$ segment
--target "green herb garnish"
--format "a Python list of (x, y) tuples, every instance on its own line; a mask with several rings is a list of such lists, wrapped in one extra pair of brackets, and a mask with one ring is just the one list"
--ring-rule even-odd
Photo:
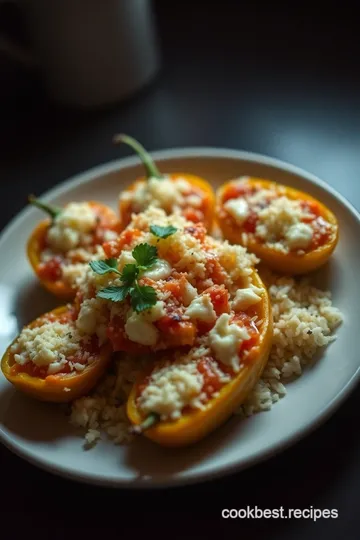
[(133, 284), (137, 277), (139, 273), (139, 267), (135, 264), (126, 264), (123, 269), (123, 271), (121, 275), (121, 279), (125, 286), (126, 285), (130, 286)]
[(127, 296), (130, 292), (130, 287), (125, 285), (123, 286), (110, 286), (102, 289), (98, 292), (97, 296), (104, 299), (113, 301), (114, 302), (119, 302), (124, 301)]
[(147, 269), (155, 263), (157, 259), (157, 248), (148, 244), (140, 244), (133, 249), (132, 255), (141, 269)]
[(47, 213), (51, 218), (53, 221), (62, 211), (62, 209), (58, 207), (42, 202), (36, 198), (32, 195), (31, 194), (28, 198), (28, 202), (43, 211)]
[(134, 425), (129, 428), (129, 433), (135, 435), (139, 435), (143, 433), (148, 429), (152, 427), (160, 421), (160, 416), (156, 413), (150, 413), (147, 417), (142, 423), (138, 425)]
[(131, 302), (132, 308), (138, 312), (149, 310), (152, 306), (156, 304), (157, 298), (156, 292), (154, 288), (150, 286), (139, 286), (137, 283), (131, 291)]
[(95, 273), (102, 275), (113, 272), (119, 275), (123, 285), (119, 286), (111, 286), (101, 289), (97, 294), (98, 297), (115, 302), (122, 302), (130, 295), (132, 309), (138, 312), (148, 310), (156, 304), (157, 298), (155, 289), (149, 286), (141, 286), (138, 282), (138, 278), (141, 272), (151, 267), (157, 260), (157, 248), (146, 243), (137, 245), (132, 251), (132, 255), (137, 264), (126, 264), (121, 273), (117, 268), (117, 263), (116, 259), (110, 259), (98, 261), (90, 261), (90, 266)]
[(98, 274), (100, 275), (104, 275), (108, 273), (113, 272), (118, 274), (122, 273), (118, 271), (117, 266), (117, 261), (114, 257), (109, 259), (96, 261), (91, 261), (89, 264), (93, 271)]
[(177, 231), (177, 230), (178, 229), (171, 225), (167, 226), (150, 225), (150, 232), (159, 238), (166, 239)]
[(149, 154), (141, 144), (133, 138), (124, 134), (114, 135), (113, 141), (115, 144), (119, 143), (123, 143), (127, 144), (137, 153), (143, 164), (145, 168), (147, 178), (153, 177), (159, 180), (163, 180), (163, 176), (160, 172)]

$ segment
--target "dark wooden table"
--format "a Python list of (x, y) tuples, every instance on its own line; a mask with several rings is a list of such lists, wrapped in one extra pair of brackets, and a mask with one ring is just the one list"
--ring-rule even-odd
[[(254, 151), (285, 160), (308, 170), (333, 185), (360, 209), (360, 83), (358, 31), (355, 15), (340, 8), (317, 13), (305, 8), (290, 14), (268, 5), (260, 9), (224, 0), (212, 6), (204, 2), (156, 2), (156, 10), (163, 55), (162, 70), (154, 84), (130, 100), (103, 111), (69, 111), (51, 104), (36, 80), (16, 68), (3, 64), (9, 84), (1, 84), (0, 160), (1, 228), (24, 206), (29, 190), (38, 194), (71, 176), (93, 166), (128, 154), (127, 149), (111, 146), (113, 133), (120, 131), (132, 134), (150, 150), (183, 146), (219, 146)], [(75, 534), (104, 533), (110, 528), (119, 536), (153, 533), (179, 538), (236, 533), (239, 537), (248, 533), (275, 539), (326, 538), (359, 539), (360, 516), (358, 505), (360, 490), (360, 437), (358, 426), (360, 391), (356, 390), (327, 423), (295, 446), (262, 464), (231, 477), (197, 486), (149, 492), (134, 492), (96, 488), (69, 482), (36, 469), (0, 447), (2, 512), (14, 513), (15, 538), (32, 528), (52, 538), (64, 538), (71, 528)], [(269, 519), (225, 520), (220, 517), (223, 508), (244, 508), (248, 506), (261, 508), (338, 509), (339, 519)]]

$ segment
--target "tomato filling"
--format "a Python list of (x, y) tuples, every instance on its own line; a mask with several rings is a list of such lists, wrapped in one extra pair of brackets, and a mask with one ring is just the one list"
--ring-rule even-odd
[[(230, 367), (217, 362), (212, 356), (206, 356), (198, 360), (197, 364), (197, 368), (203, 377), (203, 384), (201, 392), (206, 394), (208, 400), (226, 384), (226, 380), (222, 380), (221, 373), (228, 375), (232, 378), (236, 375)], [(232, 322), (237, 324), (242, 327), (245, 327), (249, 335), (249, 339), (242, 342), (239, 346), (238, 353), (242, 364), (245, 365), (253, 360), (250, 354), (243, 354), (257, 346), (259, 342), (260, 333), (253, 320), (248, 314), (242, 312), (237, 314), (232, 318)], [(151, 381), (151, 374), (144, 378), (142, 382), (137, 385), (136, 392), (137, 399), (144, 391)], [(219, 296), (221, 288), (215, 289), (212, 293), (214, 298)], [(190, 412), (190, 407), (188, 406), (183, 409), (183, 414)], [(223, 299), (219, 305), (223, 309), (227, 306)]]
[[(56, 377), (73, 372), (75, 373), (74, 369), (71, 369), (71, 363), (76, 364), (74, 363), (85, 365), (90, 361), (94, 361), (98, 357), (100, 350), (99, 344), (97, 336), (93, 336), (85, 342), (81, 343), (78, 350), (74, 355), (70, 355), (66, 358), (67, 362), (63, 365), (59, 371), (54, 374), (48, 375), (48, 366), (38, 366), (30, 360), (23, 365), (19, 364), (13, 360), (14, 362), (11, 368), (11, 374), (14, 375), (22, 373), (25, 373), (33, 377), (45, 379), (49, 376), (52, 377)], [(74, 309), (69, 309), (69, 310), (60, 315), (58, 315), (51, 313), (46, 316), (41, 318), (33, 327), (38, 327), (47, 322), (57, 322), (64, 324), (73, 321), (74, 317)]]
[[(302, 217), (301, 222), (309, 224), (313, 230), (313, 237), (311, 242), (306, 251), (310, 251), (326, 244), (329, 240), (331, 236), (331, 228), (321, 214), (321, 209), (319, 205), (316, 201), (308, 200), (300, 200), (301, 210), (310, 215)], [(234, 184), (229, 186), (223, 195), (222, 202), (224, 203), (229, 200), (244, 197), (245, 199), (261, 190), (262, 186), (250, 185), (238, 185)], [(258, 221), (258, 217), (256, 211), (250, 207), (248, 216), (241, 226), (241, 229), (248, 234), (256, 235), (256, 229)], [(265, 203), (260, 205), (263, 209), (271, 203), (272, 198), (270, 196)], [(264, 240), (257, 237), (257, 242), (263, 242)], [(234, 220), (229, 215), (228, 219)]]
[[(102, 245), (105, 241), (105, 236), (107, 231), (112, 231), (118, 233), (119, 226), (112, 212), (108, 209), (102, 206), (92, 205), (92, 209), (96, 216), (97, 220), (97, 224), (91, 235), (91, 241), (84, 246), (78, 246), (78, 248), (83, 248), (89, 253), (95, 253), (96, 246)], [(77, 254), (75, 248), (75, 252), (71, 257), (66, 254), (57, 254), (45, 261), (39, 263), (38, 274), (41, 280), (55, 282), (61, 280), (63, 276), (63, 267), (70, 264), (85, 263), (81, 254)], [(45, 250), (51, 250), (51, 246), (47, 242), (45, 234), (40, 243), (39, 247), (41, 253)]]
[(62, 273), (62, 267), (65, 261), (59, 256), (55, 256), (49, 260), (45, 262), (40, 264), (38, 268), (38, 274), (40, 279), (48, 281), (57, 281), (61, 279)]

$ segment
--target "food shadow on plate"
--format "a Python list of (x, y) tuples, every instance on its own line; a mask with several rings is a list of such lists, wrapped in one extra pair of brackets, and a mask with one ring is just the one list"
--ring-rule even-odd
[(338, 260), (335, 255), (330, 258), (326, 264), (317, 270), (313, 272), (308, 275), (312, 285), (322, 290), (333, 290), (333, 284), (340, 281), (341, 277), (341, 267)]
[(231, 441), (234, 437), (239, 438), (240, 430), (246, 427), (245, 424), (250, 419), (244, 419), (239, 416), (233, 416), (220, 427), (202, 440), (190, 446), (182, 448), (169, 448), (163, 447), (152, 441), (143, 437), (130, 443), (122, 457), (123, 464), (137, 473), (136, 481), (148, 480), (155, 478), (158, 480), (165, 479), (184, 472), (198, 463), (205, 463), (207, 458), (213, 459), (215, 455), (220, 455), (231, 443)]
[(0, 389), (0, 424), (4, 427), (7, 432), (10, 432), (16, 436), (28, 441), (39, 442), (43, 442), (52, 441), (66, 437), (73, 436), (73, 429), (66, 420), (66, 417), (60, 406), (56, 404), (43, 403), (32, 399), (17, 391), (11, 386)]
[(65, 303), (56, 298), (43, 288), (39, 282), (35, 280), (31, 280), (24, 283), (19, 287), (15, 293), (13, 310), (17, 320), (19, 330), (31, 322), (38, 317)]

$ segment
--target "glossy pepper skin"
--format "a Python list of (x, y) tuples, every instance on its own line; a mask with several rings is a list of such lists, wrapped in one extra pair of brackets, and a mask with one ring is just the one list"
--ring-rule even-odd
[[(212, 230), (215, 206), (215, 194), (210, 184), (202, 178), (188, 173), (173, 173), (165, 175), (172, 181), (176, 181), (178, 178), (182, 178), (189, 182), (189, 184), (201, 192), (204, 204), (204, 211), (203, 209), (204, 219), (201, 221), (209, 232)], [(140, 144), (131, 137), (124, 135), (119, 135), (114, 138), (115, 143), (124, 143), (128, 144), (136, 151), (143, 163), (146, 171), (146, 176), (136, 179), (124, 192), (130, 194), (135, 191), (140, 184), (151, 177), (158, 178), (160, 182), (163, 177), (152, 160), (150, 156)], [(119, 211), (121, 227), (122, 230), (130, 223), (132, 212), (130, 200), (119, 200)], [(191, 221), (197, 221), (197, 218), (192, 216), (193, 210), (189, 206), (184, 212), (184, 216)]]
[[(12, 373), (12, 367), (15, 362), (12, 357), (10, 348), (16, 342), (16, 338), (9, 346), (3, 356), (1, 362), (1, 370), (6, 378), (16, 389), (29, 396), (43, 402), (66, 403), (85, 395), (93, 388), (105, 371), (111, 359), (112, 351), (110, 346), (106, 345), (101, 348), (98, 358), (79, 373), (56, 374), (47, 376), (46, 378), (34, 377), (29, 374), (24, 372)], [(49, 312), (57, 317), (61, 317), (69, 309), (66, 305)], [(30, 327), (36, 325), (37, 319), (27, 326)]]
[[(47, 232), (52, 223), (51, 219), (47, 219), (40, 222), (31, 233), (27, 243), (27, 256), (33, 270), (43, 287), (56, 297), (63, 301), (71, 301), (75, 298), (76, 292), (71, 286), (61, 279), (55, 281), (44, 279), (39, 272), (41, 261), (41, 253), (44, 247)], [(108, 227), (113, 227), (115, 231), (119, 228), (117, 215), (114, 211), (104, 204), (94, 201), (89, 201), (89, 205), (96, 210)]]
[[(260, 334), (258, 344), (252, 348), (245, 367), (228, 383), (220, 389), (218, 396), (211, 399), (207, 404), (204, 410), (193, 410), (189, 413), (184, 414), (179, 420), (168, 422), (161, 421), (144, 431), (144, 435), (155, 442), (166, 447), (184, 447), (195, 443), (207, 436), (225, 422), (244, 401), (260, 377), (267, 362), (272, 343), (273, 323), (270, 302), (266, 289), (262, 300), (257, 306), (256, 313), (264, 322)], [(144, 420), (136, 404), (137, 387), (145, 379), (143, 374), (132, 389), (127, 404), (127, 414), (133, 426), (139, 426)], [(258, 287), (265, 288), (258, 274), (254, 271), (253, 278), (253, 284)]]
[[(249, 238), (246, 246), (249, 252), (253, 253), (266, 265), (273, 270), (281, 274), (292, 275), (299, 275), (309, 273), (323, 266), (328, 260), (334, 251), (337, 245), (339, 237), (339, 228), (337, 219), (331, 210), (319, 201), (310, 195), (299, 190), (270, 181), (257, 178), (250, 178), (245, 182), (250, 185), (257, 185), (264, 189), (277, 189), (282, 188), (284, 191), (284, 195), (293, 200), (304, 200), (317, 205), (320, 215), (333, 226), (334, 231), (328, 240), (324, 244), (301, 255), (294, 253), (283, 253), (266, 246), (254, 239)], [(216, 196), (216, 218), (224, 238), (232, 243), (244, 245), (242, 241), (242, 235), (243, 229), (232, 220), (223, 216), (222, 208), (224, 195), (226, 191), (234, 182), (230, 181), (222, 185), (218, 190)]]

